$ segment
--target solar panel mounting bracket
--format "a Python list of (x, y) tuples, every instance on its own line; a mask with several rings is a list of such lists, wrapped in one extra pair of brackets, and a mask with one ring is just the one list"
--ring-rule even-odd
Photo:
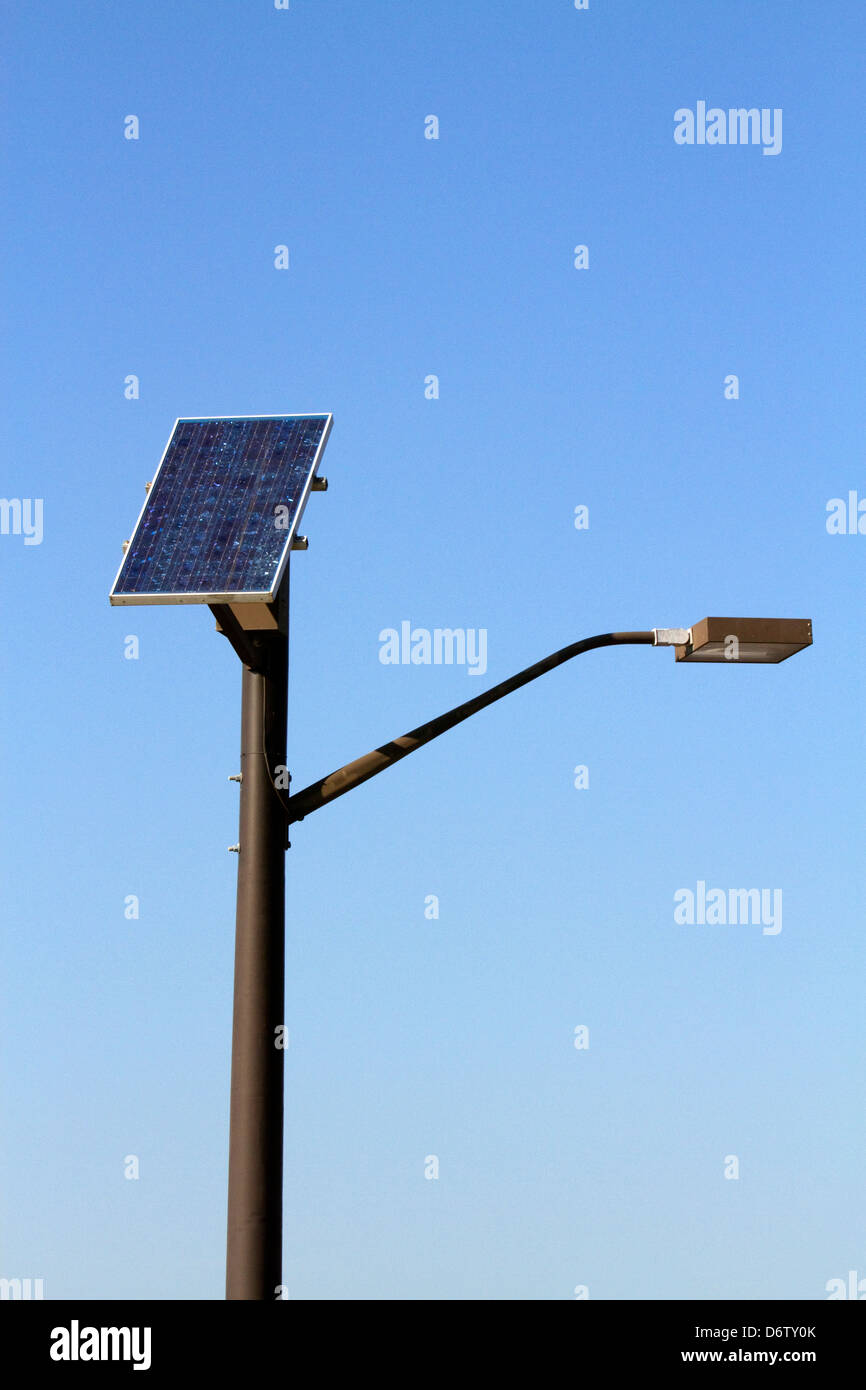
[(256, 633), (267, 634), (279, 633), (286, 638), (288, 633), (288, 568), (274, 603), (238, 604), (209, 604), (210, 609), (216, 621), (216, 630), (226, 636), (241, 661), (253, 669), (261, 669), (266, 659), (266, 647), (256, 640)]

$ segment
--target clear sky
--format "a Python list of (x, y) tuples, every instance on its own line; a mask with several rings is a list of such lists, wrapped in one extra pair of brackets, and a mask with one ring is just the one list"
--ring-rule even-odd
[[(778, 667), (678, 666), (669, 650), (592, 652), (521, 691), (294, 829), (287, 865), (285, 1280), (292, 1299), (574, 1299), (825, 1298), (827, 1281), (866, 1269), (863, 1085), (864, 535), (827, 533), (827, 502), (866, 490), (863, 462), (864, 283), (863, 8), (858, 2), (589, 0), (309, 0), (144, 0), (6, 7), (2, 496), (44, 504), (41, 544), (0, 534), (3, 871), (0, 1276), (43, 1278), (46, 1298), (222, 1298), (234, 908), (240, 665), (205, 608), (110, 608), (107, 591), (176, 417), (333, 411), (326, 494), (312, 497), (303, 522), (311, 549), (293, 558), (289, 751), (295, 789), (580, 637), (617, 628), (690, 625), (707, 614), (813, 618), (815, 646)], [(380, 662), (380, 633), (402, 624), (487, 632), (487, 670)], [(674, 894), (698, 886), (780, 891), (783, 929), (675, 922)], [(782, 146), (677, 144), (675, 112), (699, 106), (783, 111)]]

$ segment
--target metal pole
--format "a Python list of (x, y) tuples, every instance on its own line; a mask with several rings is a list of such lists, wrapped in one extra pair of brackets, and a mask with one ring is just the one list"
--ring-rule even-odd
[(288, 637), (285, 630), (249, 634), (257, 659), (255, 668), (243, 665), (239, 855), (238, 870), (231, 1079), (226, 1280), (227, 1300), (274, 1300), (281, 1281), (283, 1149), (283, 1040), (278, 1031), (284, 1023), (286, 818), (271, 779), (286, 760)]

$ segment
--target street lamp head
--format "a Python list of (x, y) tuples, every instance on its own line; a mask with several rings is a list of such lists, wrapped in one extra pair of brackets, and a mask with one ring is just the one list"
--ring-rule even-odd
[(657, 630), (656, 645), (674, 645), (677, 662), (722, 662), (750, 664), (773, 664), (781, 662), (812, 643), (812, 620), (707, 617), (688, 630), (680, 629)]

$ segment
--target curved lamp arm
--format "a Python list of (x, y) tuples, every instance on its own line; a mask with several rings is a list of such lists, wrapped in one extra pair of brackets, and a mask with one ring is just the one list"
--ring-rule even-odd
[(659, 630), (606, 633), (575, 642), (457, 707), (353, 761), (287, 799), (284, 804), (289, 824), (294, 823), (389, 767), (407, 755), (499, 699), (576, 656), (596, 648), (623, 645), (659, 645)]

